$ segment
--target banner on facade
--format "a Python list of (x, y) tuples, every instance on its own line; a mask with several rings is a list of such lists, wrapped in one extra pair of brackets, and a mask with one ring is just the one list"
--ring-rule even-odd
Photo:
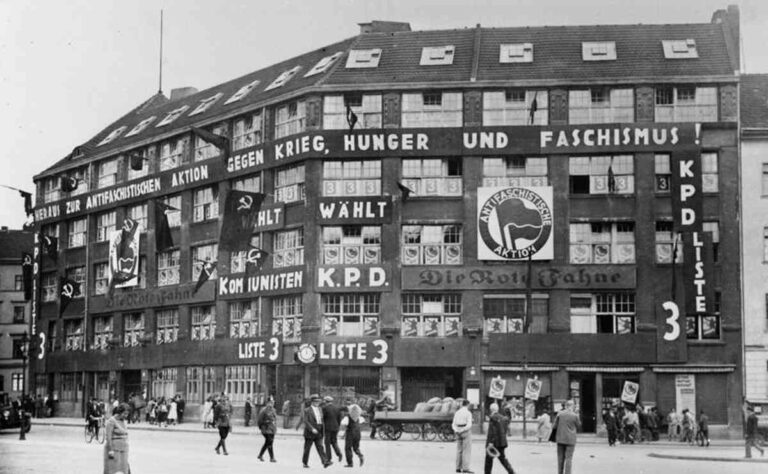
[(624, 384), (621, 396), (621, 401), (632, 404), (636, 404), (639, 391), (639, 384), (635, 382), (629, 381), (625, 381)]
[(675, 374), (675, 381), (676, 407), (677, 414), (681, 414), (684, 409), (688, 409), (692, 413), (696, 414), (696, 391), (695, 374)]
[(490, 386), (488, 396), (495, 399), (503, 399), (506, 386), (506, 380), (498, 376), (490, 380)]
[(282, 343), (280, 338), (274, 336), (267, 338), (263, 337), (259, 338), (249, 338), (238, 341), (238, 360), (254, 364), (265, 363), (277, 363), (281, 361), (282, 355)]
[(537, 379), (527, 379), (525, 390), (525, 398), (531, 400), (538, 400), (539, 398), (542, 386), (542, 382)]
[(478, 259), (494, 261), (526, 261), (530, 256), (532, 260), (550, 260), (554, 258), (553, 245), (553, 196), (552, 187), (543, 186), (539, 187), (481, 187), (477, 189), (478, 201)]
[(113, 232), (110, 237), (108, 271), (108, 280), (112, 286), (119, 288), (138, 286), (140, 243), (141, 224), (129, 218), (125, 220), (122, 228)]

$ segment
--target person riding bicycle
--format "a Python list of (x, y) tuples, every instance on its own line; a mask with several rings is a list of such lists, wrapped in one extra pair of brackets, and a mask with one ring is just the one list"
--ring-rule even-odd
[(97, 399), (92, 397), (88, 405), (87, 412), (87, 421), (89, 428), (94, 434), (98, 438), (100, 421), (103, 417), (103, 412), (100, 404)]

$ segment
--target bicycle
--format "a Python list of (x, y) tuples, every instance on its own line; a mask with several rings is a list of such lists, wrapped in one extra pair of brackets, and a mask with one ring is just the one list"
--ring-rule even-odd
[(90, 420), (86, 422), (85, 427), (84, 435), (86, 443), (91, 443), (94, 438), (96, 438), (98, 443), (103, 444), (105, 441), (106, 432), (104, 424), (104, 416), (98, 418), (97, 425), (98, 428), (95, 432), (92, 425), (90, 422)]
[(709, 446), (709, 441), (706, 437), (703, 431), (697, 429), (694, 437), (695, 443), (699, 446)]

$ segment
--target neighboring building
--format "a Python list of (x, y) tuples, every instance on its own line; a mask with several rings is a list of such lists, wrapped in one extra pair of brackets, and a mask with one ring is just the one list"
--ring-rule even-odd
[(25, 332), (29, 337), (29, 319), (30, 303), (24, 299), (22, 272), (22, 252), (31, 252), (33, 245), (33, 233), (19, 230), (10, 230), (3, 226), (0, 230), (0, 392), (8, 394), (12, 399), (22, 395), (25, 387), (29, 390), (28, 379), (24, 370), (26, 366), (23, 360), (24, 340)]
[(741, 193), (740, 197), (742, 221), (741, 225), (742, 239), (744, 335), (745, 355), (745, 389), (746, 399), (764, 410), (768, 408), (768, 74), (746, 74), (741, 76), (740, 116), (741, 122)]
[[(35, 178), (38, 191), (35, 219), (42, 233), (59, 238), (58, 259), (42, 258), (39, 314), (32, 315), (37, 333), (47, 337), (46, 354), (35, 366), (37, 392), (53, 392), (63, 413), (79, 413), (86, 397), (184, 394), (192, 415), (207, 395), (226, 390), (239, 407), (250, 392), (298, 401), (313, 391), (345, 400), (372, 398), (385, 390), (404, 411), (433, 396), (469, 397), (486, 403), (493, 378), (505, 380), (503, 398), (520, 402), (527, 378), (541, 380), (540, 397), (530, 411), (552, 410), (568, 397), (577, 399), (587, 433), (599, 430), (601, 409), (634, 394), (644, 405), (704, 409), (714, 424), (740, 430), (742, 389), (738, 193), (738, 8), (716, 11), (712, 23), (466, 29), (412, 32), (407, 24), (378, 22), (361, 25), (363, 33), (201, 92), (187, 89), (153, 97)], [(220, 212), (229, 189), (259, 191), (267, 195), (251, 244), (271, 254), (257, 276), (245, 276), (248, 246), (235, 253), (218, 251)], [(138, 285), (108, 292), (109, 235), (128, 215), (143, 222)], [(180, 210), (167, 213), (176, 248), (156, 252), (157, 199)], [(59, 318), (58, 276), (86, 283)], [(231, 138), (229, 158), (191, 133), (191, 125)], [(205, 261), (218, 261), (216, 275), (195, 294), (192, 290)], [(681, 314), (674, 317), (663, 305), (675, 290)], [(76, 178), (77, 189), (61, 192), (62, 177)], [(135, 153), (146, 159), (140, 171), (129, 166)], [(706, 282), (694, 282), (694, 267), (706, 271)]]

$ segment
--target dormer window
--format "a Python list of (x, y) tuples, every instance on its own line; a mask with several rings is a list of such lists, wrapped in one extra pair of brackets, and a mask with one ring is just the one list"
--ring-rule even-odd
[(533, 62), (533, 47), (532, 43), (519, 43), (515, 44), (500, 44), (500, 54), (499, 59), (500, 63), (518, 63)]
[(378, 66), (382, 51), (379, 47), (374, 49), (362, 50), (351, 50), (346, 63), (346, 68), (374, 68)]
[(149, 126), (156, 118), (156, 116), (152, 116), (142, 121), (138, 124), (130, 131), (126, 135), (126, 137), (134, 136), (141, 132)]
[(582, 42), (582, 56), (584, 61), (597, 61), (616, 60), (617, 58), (615, 42)]
[(665, 58), (670, 59), (675, 59), (698, 58), (698, 55), (696, 47), (696, 43), (694, 39), (688, 39), (686, 40), (662, 40), (663, 49)]
[(174, 110), (168, 113), (164, 119), (155, 126), (158, 128), (169, 124), (176, 120), (180, 116), (187, 110), (189, 109), (189, 106), (185, 105)]
[(424, 92), (423, 95), (423, 106), (435, 106), (439, 107), (442, 106), (442, 92)]
[(268, 91), (282, 86), (290, 80), (301, 68), (300, 66), (296, 66), (291, 69), (280, 74), (264, 91)]
[(323, 58), (307, 73), (306, 73), (304, 77), (307, 77), (325, 72), (342, 54), (342, 52), (338, 52), (334, 54)]
[(232, 96), (225, 102), (225, 105), (235, 102), (241, 99), (251, 92), (260, 82), (259, 80), (255, 80), (250, 83), (242, 87)]
[(101, 146), (109, 143), (119, 137), (127, 128), (127, 126), (122, 126), (118, 128), (109, 133), (109, 135), (102, 140), (97, 146)]
[(189, 115), (192, 116), (205, 112), (209, 108), (217, 101), (223, 96), (223, 93), (218, 93), (213, 96), (203, 100), (200, 103)]
[(450, 65), (453, 63), (454, 53), (454, 45), (446, 45), (448, 46), (432, 47), (424, 47), (422, 50), (420, 65)]

